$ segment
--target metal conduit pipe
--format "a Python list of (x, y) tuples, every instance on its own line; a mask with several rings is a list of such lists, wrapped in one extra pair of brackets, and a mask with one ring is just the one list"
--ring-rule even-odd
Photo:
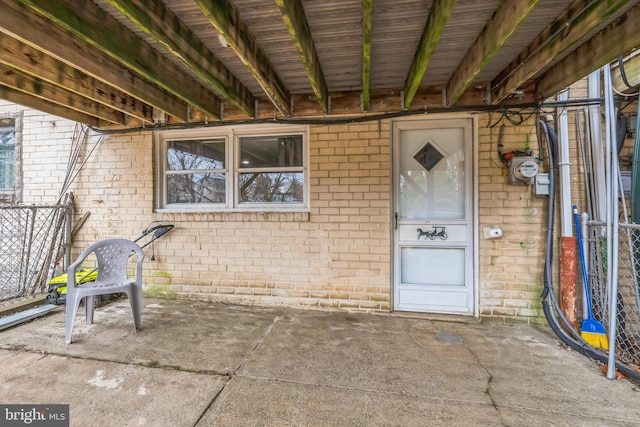
[[(544, 286), (541, 296), (541, 300), (546, 320), (554, 333), (562, 342), (574, 350), (604, 364), (608, 363), (608, 356), (590, 346), (582, 340), (577, 332), (572, 337), (561, 325), (558, 318), (559, 315), (567, 327), (566, 320), (558, 309), (558, 304), (553, 289), (553, 280), (552, 273), (554, 220), (555, 214), (556, 172), (554, 148), (557, 144), (557, 139), (551, 128), (544, 121), (540, 123), (544, 130), (549, 162), (549, 197), (547, 227), (544, 273)], [(640, 373), (616, 362), (615, 368), (623, 374), (636, 380), (640, 380)]]

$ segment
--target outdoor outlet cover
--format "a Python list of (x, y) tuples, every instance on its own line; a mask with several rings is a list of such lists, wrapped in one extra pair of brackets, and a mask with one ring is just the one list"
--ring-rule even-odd
[(485, 239), (496, 239), (502, 237), (502, 231), (499, 225), (491, 225), (483, 227), (483, 235)]

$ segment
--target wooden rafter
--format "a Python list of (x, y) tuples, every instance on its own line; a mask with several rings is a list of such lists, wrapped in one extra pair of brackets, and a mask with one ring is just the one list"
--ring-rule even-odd
[(629, 0), (620, 0), (610, 1), (576, 0), (529, 44), (491, 83), (492, 97), (492, 103), (499, 103), (519, 88), (564, 52), (573, 46), (589, 32), (603, 22)]
[(112, 123), (122, 125), (126, 124), (125, 116), (119, 111), (109, 108), (104, 105), (78, 95), (65, 89), (56, 86), (25, 73), (0, 63), (0, 84), (6, 87), (49, 101), (62, 105), (86, 115), (105, 120)]
[(28, 45), (5, 34), (0, 33), (0, 63), (7, 65), (65, 89), (124, 113), (143, 122), (152, 123), (152, 107), (151, 107), (125, 93), (106, 84)]
[(227, 41), (229, 45), (240, 59), (248, 68), (277, 109), (285, 116), (290, 116), (291, 112), (290, 105), (290, 96), (280, 78), (270, 63), (266, 54), (258, 44), (248, 27), (240, 17), (237, 9), (234, 4), (227, 0), (194, 0), (216, 29)]
[(66, 107), (31, 95), (0, 84), (0, 98), (7, 100), (11, 102), (61, 117), (70, 120), (96, 127), (100, 126), (100, 120), (93, 116), (87, 115)]
[(503, 0), (491, 19), (486, 25), (474, 44), (467, 53), (457, 68), (447, 85), (447, 103), (450, 107), (457, 101), (472, 83), (480, 71), (487, 65), (522, 22), (535, 8), (540, 0)]
[(106, 0), (133, 22), (150, 37), (163, 46), (206, 83), (210, 85), (214, 90), (247, 115), (251, 116), (255, 115), (255, 98), (251, 93), (209, 49), (192, 32), (162, 1), (150, 0)]
[(306, 17), (304, 11), (301, 0), (276, 0), (277, 5), (279, 6), (286, 26), (300, 55), (302, 62), (307, 73), (313, 90), (324, 114), (329, 113), (329, 98), (328, 89)]
[(46, 19), (19, 3), (9, 0), (0, 0), (2, 11), (0, 15), (0, 32), (7, 34), (36, 49), (112, 87), (116, 87), (123, 92), (180, 120), (187, 121), (188, 117), (188, 108), (187, 103), (128, 70), (125, 66), (118, 63), (110, 57), (87, 44), (81, 43), (67, 32), (56, 26), (50, 24)]
[(363, 88), (362, 97), (362, 111), (368, 111), (370, 107), (370, 86), (371, 64), (371, 38), (372, 20), (373, 0), (362, 0), (363, 18), (362, 17), (363, 36), (362, 65), (362, 84)]
[(618, 18), (601, 31), (553, 66), (536, 84), (536, 95), (538, 99), (546, 99), (595, 70), (625, 54), (640, 45), (640, 5), (636, 5), (623, 16)]
[(432, 5), (409, 73), (406, 79), (404, 87), (404, 102), (406, 109), (410, 106), (419, 87), (436, 47), (455, 4), (455, 0), (434, 0)]
[(73, 34), (81, 40), (104, 52), (155, 84), (213, 117), (220, 117), (220, 101), (216, 95), (157, 52), (148, 44), (90, 0), (58, 0), (54, 2), (47, 0), (21, 0), (21, 2)]

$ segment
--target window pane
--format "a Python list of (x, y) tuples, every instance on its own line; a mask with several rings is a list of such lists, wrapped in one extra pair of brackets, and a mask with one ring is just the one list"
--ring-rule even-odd
[(244, 173), (239, 175), (239, 199), (240, 203), (298, 203), (303, 202), (304, 176), (303, 172), (285, 172), (283, 173)]
[(0, 126), (0, 191), (13, 191), (15, 184), (15, 126)]
[(167, 146), (167, 170), (176, 171), (225, 169), (225, 140), (186, 140), (184, 141), (168, 141)]
[(289, 136), (244, 137), (240, 139), (240, 168), (246, 168), (288, 167), (303, 166), (302, 135), (291, 135)]
[(213, 173), (211, 174), (171, 174), (167, 175), (167, 203), (225, 203), (226, 174), (220, 173)]
[[(420, 285), (434, 285), (465, 286), (465, 249), (457, 248), (413, 248), (409, 247), (401, 249), (401, 282), (405, 284)], [(442, 267), (447, 265), (447, 269)]]

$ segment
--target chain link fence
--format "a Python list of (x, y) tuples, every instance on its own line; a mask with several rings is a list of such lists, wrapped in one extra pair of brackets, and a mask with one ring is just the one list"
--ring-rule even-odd
[(56, 261), (60, 259), (64, 252), (64, 244), (68, 217), (71, 213), (71, 202), (63, 205), (35, 206), (0, 206), (0, 301), (32, 295), (44, 292), (48, 281), (52, 276)]
[(607, 237), (604, 233), (606, 223), (589, 222), (588, 227), (589, 260), (588, 277), (591, 292), (594, 317), (604, 325), (607, 331), (611, 331), (610, 309), (612, 300), (616, 300), (616, 345), (614, 349), (617, 361), (636, 371), (640, 370), (640, 225), (632, 224), (620, 224), (618, 248), (618, 286), (617, 295), (610, 295), (607, 286)]

